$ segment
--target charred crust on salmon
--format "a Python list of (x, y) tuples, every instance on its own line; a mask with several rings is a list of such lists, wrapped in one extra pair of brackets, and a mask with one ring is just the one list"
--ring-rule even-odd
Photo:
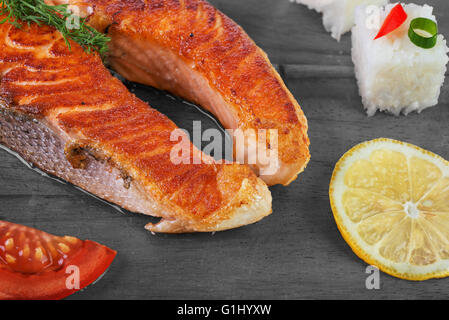
[(200, 105), (217, 116), (226, 129), (275, 129), (279, 131), (279, 169), (275, 174), (261, 177), (269, 184), (289, 184), (303, 171), (310, 158), (307, 120), (299, 105), (269, 61), (267, 56), (236, 23), (204, 0), (157, 0), (134, 1), (130, 0), (86, 0), (85, 3), (93, 7), (93, 14), (88, 18), (91, 25), (101, 31), (108, 25), (108, 34), (111, 38), (109, 61), (112, 67), (128, 80), (144, 83), (168, 91)]
[[(123, 84), (111, 75), (103, 65), (99, 56), (85, 53), (81, 47), (71, 42), (71, 50), (58, 45), (64, 41), (59, 33), (50, 28), (34, 25), (11, 32), (12, 25), (2, 24), (0, 30), (0, 143), (19, 154), (22, 158), (44, 171), (74, 184), (106, 200), (117, 204), (129, 210), (163, 218), (160, 223), (146, 225), (147, 229), (154, 232), (204, 232), (225, 230), (256, 222), (271, 213), (271, 195), (266, 185), (246, 165), (209, 163), (175, 165), (169, 157), (174, 142), (170, 140), (170, 133), (177, 128), (175, 124), (129, 92)], [(34, 38), (34, 45), (19, 45), (26, 42), (26, 37)], [(192, 156), (202, 153), (190, 144)], [(11, 34), (22, 41), (10, 41)], [(51, 48), (59, 47), (55, 55)]]
[(80, 145), (76, 143), (72, 143), (65, 147), (64, 152), (66, 156), (66, 159), (69, 161), (73, 168), (80, 169), (85, 169), (87, 165), (87, 159), (86, 150), (83, 149)]

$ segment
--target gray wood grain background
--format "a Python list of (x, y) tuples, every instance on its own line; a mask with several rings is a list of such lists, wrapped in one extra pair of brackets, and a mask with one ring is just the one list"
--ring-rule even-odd
[[(279, 299), (318, 298), (360, 298), (375, 299), (398, 298), (449, 298), (449, 279), (433, 280), (419, 283), (400, 280), (381, 273), (381, 290), (369, 290), (365, 288), (366, 264), (355, 256), (339, 234), (331, 213), (328, 197), (328, 186), (333, 167), (342, 154), (357, 143), (379, 137), (389, 137), (410, 142), (436, 152), (449, 160), (449, 81), (444, 84), (439, 105), (420, 114), (397, 117), (381, 114), (368, 118), (362, 108), (355, 81), (350, 56), (350, 35), (345, 35), (339, 44), (323, 30), (320, 15), (288, 0), (212, 0), (211, 2), (241, 25), (268, 54), (273, 63), (279, 66), (283, 77), (302, 107), (309, 121), (312, 159), (306, 171), (290, 187), (273, 186), (273, 214), (259, 223), (235, 230), (215, 234), (153, 235), (142, 228), (150, 219), (145, 216), (129, 213), (122, 214), (111, 207), (73, 188), (44, 177), (30, 170), (8, 153), (0, 151), (0, 219), (24, 224), (60, 235), (66, 234), (100, 242), (117, 250), (117, 258), (106, 275), (98, 283), (75, 295), (70, 299), (139, 299), (168, 298), (178, 299), (255, 298)], [(212, 120), (193, 107), (171, 98), (165, 94), (149, 87), (128, 84), (137, 95), (171, 118), (181, 127), (190, 128), (193, 120), (202, 120), (204, 129), (217, 126)], [(441, 33), (449, 38), (449, 2), (445, 0), (414, 0), (415, 3), (435, 5)]]

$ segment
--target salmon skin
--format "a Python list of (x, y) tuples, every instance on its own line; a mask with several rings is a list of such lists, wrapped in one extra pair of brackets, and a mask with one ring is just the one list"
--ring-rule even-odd
[[(158, 224), (149, 224), (145, 227), (150, 231), (169, 233), (219, 231), (254, 223), (271, 213), (271, 195), (265, 183), (254, 174), (248, 166), (235, 164), (221, 164), (206, 156), (189, 144), (191, 149), (190, 162), (177, 164), (171, 161), (170, 153), (177, 141), (170, 141), (171, 133), (177, 128), (175, 124), (129, 92), (119, 80), (113, 77), (103, 65), (99, 56), (86, 53), (73, 41), (69, 50), (60, 33), (47, 26), (24, 25), (19, 29), (6, 23), (0, 25), (0, 143), (19, 154), (22, 158), (46, 172), (70, 182), (102, 198), (129, 210), (162, 218)], [(196, 156), (205, 158), (199, 165), (193, 161)]]
[[(266, 55), (237, 24), (207, 2), (201, 0), (48, 0), (54, 4), (69, 3), (79, 8), (81, 14), (87, 15), (89, 23), (98, 30), (106, 33), (111, 37), (109, 61), (112, 67), (128, 80), (138, 82), (171, 92), (185, 99), (195, 102), (214, 114), (226, 129), (242, 130), (247, 140), (243, 145), (236, 140), (234, 154), (244, 154), (243, 158), (235, 156), (238, 161), (246, 161), (269, 185), (280, 184), (286, 185), (295, 180), (299, 173), (303, 171), (310, 158), (307, 120), (299, 105), (269, 61)], [(263, 162), (259, 158), (253, 163), (247, 159), (260, 147), (257, 136), (251, 136), (250, 133), (268, 129), (277, 131), (276, 161)], [(269, 150), (274, 146), (267, 140), (264, 149)], [(235, 150), (243, 147), (243, 151)]]

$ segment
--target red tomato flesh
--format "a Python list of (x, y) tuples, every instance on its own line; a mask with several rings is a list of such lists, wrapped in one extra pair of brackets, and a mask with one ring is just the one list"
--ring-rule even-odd
[(0, 299), (61, 299), (82, 289), (92, 283), (105, 272), (115, 258), (116, 252), (109, 248), (89, 240), (83, 241), (76, 238), (67, 236), (61, 237), (52, 235), (36, 229), (3, 221), (0, 221)]

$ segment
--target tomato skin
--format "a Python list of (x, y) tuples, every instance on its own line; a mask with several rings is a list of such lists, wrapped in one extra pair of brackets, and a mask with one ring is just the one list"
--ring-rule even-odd
[[(84, 240), (80, 248), (66, 258), (63, 266), (57, 270), (51, 270), (33, 274), (27, 274), (15, 271), (8, 268), (0, 268), (0, 299), (5, 300), (55, 300), (64, 298), (84, 288), (99, 278), (108, 268), (116, 256), (116, 251), (92, 241)], [(69, 267), (74, 265), (79, 271), (79, 288), (68, 289), (67, 283), (71, 284), (70, 281), (70, 276), (74, 274)]]

